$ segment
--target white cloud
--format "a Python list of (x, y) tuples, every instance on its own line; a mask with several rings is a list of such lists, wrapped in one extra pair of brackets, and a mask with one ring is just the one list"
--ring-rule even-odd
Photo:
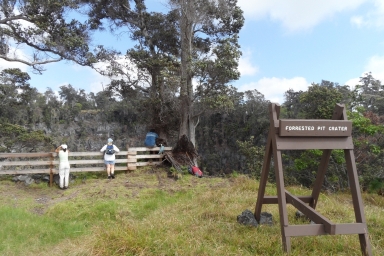
[(110, 84), (111, 80), (107, 77), (101, 75), (96, 72), (95, 71), (95, 75), (93, 80), (89, 85), (90, 89), (86, 91), (88, 92), (92, 92), (96, 94), (101, 91), (103, 91), (106, 87), (106, 86)]
[(373, 0), (375, 8), (370, 11), (364, 15), (360, 15), (354, 16), (350, 19), (350, 22), (360, 28), (361, 27), (373, 27), (384, 28), (384, 1), (380, 0)]
[(384, 80), (384, 56), (374, 56), (370, 58), (366, 66), (365, 67), (366, 72), (371, 72), (373, 77), (376, 79), (379, 79), (383, 84)]
[[(365, 76), (366, 73), (371, 72), (372, 77), (379, 80), (384, 84), (384, 68), (383, 70), (384, 64), (384, 56), (372, 56), (368, 61), (364, 68), (365, 70), (361, 75), (361, 77)], [(360, 79), (360, 77), (357, 78), (355, 78), (349, 79), (346, 83), (345, 81), (345, 85), (349, 85), (352, 90), (356, 85), (361, 84)]]
[(353, 90), (354, 89), (356, 85), (360, 84), (360, 78), (351, 78), (353, 79), (349, 79), (346, 83), (345, 81), (344, 85), (348, 85), (351, 90)]
[[(291, 31), (303, 30), (312, 28), (324, 20), (330, 18), (338, 13), (348, 10), (352, 10), (355, 9), (362, 4), (372, 0), (325, 0), (319, 1), (297, 0), (250, 0), (239, 0), (238, 3), (244, 12), (246, 19), (253, 19), (255, 20), (267, 17), (282, 23), (284, 27)], [(383, 0), (376, 0), (377, 3)]]
[[(106, 86), (110, 84), (111, 80), (109, 77), (101, 75), (101, 74), (94, 70), (89, 67), (86, 67), (80, 66), (74, 63), (73, 62), (71, 66), (79, 75), (79, 73), (86, 74), (87, 79), (83, 81), (85, 84), (76, 86), (80, 89), (84, 89), (87, 93), (92, 92), (97, 93), (101, 91), (106, 88)], [(97, 66), (98, 68), (103, 69), (104, 66), (105, 68), (105, 64), (101, 63), (100, 62)], [(67, 84), (69, 83), (64, 83)]]
[(364, 21), (364, 17), (362, 16), (355, 16), (351, 17), (350, 21), (351, 23), (359, 28), (364, 26), (365, 24), (366, 26), (366, 22)]
[(293, 89), (294, 91), (307, 90), (308, 86), (311, 84), (307, 82), (305, 78), (301, 77), (296, 77), (289, 79), (272, 77), (274, 78), (263, 78), (256, 82), (246, 84), (239, 86), (238, 90), (241, 91), (253, 90), (255, 89), (264, 95), (267, 100), (281, 104), (284, 102), (284, 93), (290, 89)]
[(258, 67), (252, 65), (251, 60), (250, 61), (251, 56), (247, 55), (249, 56), (247, 56), (240, 58), (239, 63), (239, 69), (241, 76), (247, 76), (247, 75), (251, 76), (257, 74), (259, 71)]
[[(3, 59), (0, 58), (0, 70), (11, 68), (19, 68), (21, 71), (26, 72), (28, 71), (29, 67), (29, 66), (16, 61), (7, 61)], [(8, 55), (11, 58), (16, 58), (24, 60), (27, 60), (25, 53), (21, 50), (10, 46), (9, 52)]]

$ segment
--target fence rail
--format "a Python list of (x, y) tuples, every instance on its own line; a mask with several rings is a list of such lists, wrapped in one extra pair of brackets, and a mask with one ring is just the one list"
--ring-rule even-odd
[[(51, 185), (52, 184), (53, 174), (58, 173), (58, 169), (59, 161), (55, 152), (48, 152), (43, 153), (0, 153), (0, 175), (9, 174), (17, 175), (18, 174), (28, 174), (45, 173), (50, 174)], [(160, 147), (149, 148), (145, 147), (132, 147), (124, 151), (116, 152), (115, 170), (123, 170), (127, 171), (134, 170), (139, 166), (147, 166), (158, 165), (163, 162), (164, 154), (158, 154)], [(94, 152), (69, 152), (69, 159), (71, 167), (71, 172), (91, 172), (104, 171), (105, 165), (104, 167), (103, 153), (98, 151)], [(164, 152), (172, 150), (172, 147), (165, 147)], [(127, 164), (122, 166), (121, 164)], [(28, 158), (28, 160), (23, 159)]]

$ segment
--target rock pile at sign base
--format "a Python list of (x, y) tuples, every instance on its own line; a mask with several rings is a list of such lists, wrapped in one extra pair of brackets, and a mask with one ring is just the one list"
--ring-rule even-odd
[(244, 211), (241, 213), (242, 214), (237, 216), (237, 222), (244, 225), (249, 226), (253, 226), (257, 227), (258, 225), (258, 223), (255, 218), (253, 213), (249, 210), (248, 209)]
[(251, 211), (247, 209), (241, 213), (242, 214), (237, 216), (237, 222), (244, 225), (257, 227), (259, 224), (262, 225), (272, 225), (273, 223), (273, 221), (272, 214), (271, 214), (267, 212), (262, 212), (260, 216), (260, 223), (257, 222), (254, 215)]

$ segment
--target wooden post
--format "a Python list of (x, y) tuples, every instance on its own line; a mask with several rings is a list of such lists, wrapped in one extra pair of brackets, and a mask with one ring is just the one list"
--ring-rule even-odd
[(50, 187), (54, 186), (53, 185), (53, 162), (54, 158), (53, 154), (55, 153), (52, 153), (50, 157)]
[(128, 160), (129, 150), (129, 146), (127, 143), (126, 147), (127, 151), (127, 169), (125, 171), (126, 175), (129, 171)]
[(127, 155), (128, 162), (127, 163), (127, 167), (128, 171), (131, 171), (136, 170), (137, 162), (137, 151), (132, 151), (128, 150)]
[[(272, 103), (269, 108), (270, 112), (270, 128), (266, 148), (259, 189), (254, 214), (257, 221), (260, 221), (261, 209), (263, 204), (278, 204), (279, 210), (283, 250), (289, 253), (291, 249), (291, 245), (290, 238), (296, 236), (321, 235), (354, 234), (358, 234), (361, 250), (363, 255), (368, 256), (372, 255), (369, 239), (363, 204), (358, 179), (353, 150), (352, 132), (352, 122), (347, 120), (346, 112), (344, 105), (336, 105), (332, 120), (279, 120), (280, 107), (278, 104)], [(353, 204), (355, 215), (356, 223), (335, 224), (315, 210), (325, 176), (331, 154), (332, 149), (343, 149), (345, 157)], [(283, 150), (305, 150), (308, 149), (319, 149), (324, 151), (319, 165), (316, 179), (311, 196), (295, 196), (285, 190), (281, 152)], [(287, 204), (291, 204), (308, 217), (315, 224), (303, 225), (289, 225), (288, 221)], [(269, 172), (270, 162), (273, 154), (276, 179), (277, 196), (265, 196), (264, 194)]]

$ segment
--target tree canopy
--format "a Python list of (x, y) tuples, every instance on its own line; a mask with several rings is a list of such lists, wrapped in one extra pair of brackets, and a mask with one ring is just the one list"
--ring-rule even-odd
[[(96, 61), (95, 56), (89, 49), (90, 38), (88, 25), (70, 17), (72, 13), (80, 8), (78, 1), (74, 0), (51, 1), (39, 0), (5, 0), (0, 2), (0, 58), (12, 62), (19, 62), (32, 67), (34, 71), (41, 73), (44, 69), (44, 64), (64, 60), (70, 60), (75, 62), (80, 65), (90, 65)], [(22, 46), (26, 46), (25, 51), (21, 52), (17, 50)]]
[[(90, 5), (88, 13), (92, 29), (104, 29), (107, 25), (102, 22), (107, 20), (111, 30), (124, 29), (131, 34), (131, 39), (138, 43), (134, 48), (128, 49), (125, 57), (128, 61), (124, 63), (115, 59), (106, 57), (110, 64), (107, 73), (111, 76), (120, 76), (125, 81), (119, 85), (133, 87), (148, 94), (152, 113), (151, 126), (158, 128), (162, 131), (168, 130), (169, 124), (174, 122), (172, 117), (177, 113), (179, 120), (179, 136), (185, 134), (195, 143), (195, 130), (201, 110), (208, 108), (227, 107), (232, 104), (227, 96), (229, 82), (239, 78), (238, 63), (241, 54), (238, 42), (238, 34), (244, 22), (242, 12), (235, 0), (222, 0), (218, 1), (206, 0), (180, 1), (169, 1), (170, 8), (167, 13), (155, 12), (148, 12), (144, 0), (135, 1), (81, 1)], [(206, 107), (200, 108), (194, 107), (195, 102), (205, 103)], [(196, 88), (193, 88), (192, 79), (197, 81)], [(168, 124), (163, 120), (169, 120)]]

